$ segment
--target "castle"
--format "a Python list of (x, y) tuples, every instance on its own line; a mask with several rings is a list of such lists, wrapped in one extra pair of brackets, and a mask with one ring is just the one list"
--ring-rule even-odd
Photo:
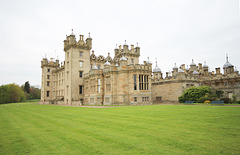
[(92, 48), (92, 38), (89, 36), (85, 41), (83, 35), (80, 35), (78, 42), (73, 32), (71, 35), (65, 37), (64, 43), (65, 61), (60, 64), (58, 60), (43, 58), (41, 62), (42, 74), (41, 103), (52, 104), (85, 105), (104, 105), (127, 104), (135, 105), (138, 104), (151, 104), (157, 102), (177, 102), (178, 98), (186, 88), (194, 86), (204, 85), (208, 85), (216, 89), (224, 90), (226, 96), (230, 97), (234, 94), (240, 97), (240, 76), (237, 70), (234, 70), (234, 66), (227, 60), (223, 67), (224, 73), (220, 74), (220, 68), (216, 68), (216, 73), (209, 71), (205, 62), (204, 66), (200, 63), (196, 65), (193, 60), (188, 69), (183, 63), (179, 68), (175, 65), (171, 73), (166, 72), (166, 76), (164, 79), (161, 70), (156, 63), (156, 65), (152, 71), (152, 63), (145, 60), (143, 64), (139, 64), (140, 50), (140, 46), (131, 45), (130, 49), (126, 43), (122, 46), (116, 47), (114, 56), (112, 59), (109, 53), (107, 57), (101, 55), (97, 56), (95, 55), (93, 50), (90, 52)]

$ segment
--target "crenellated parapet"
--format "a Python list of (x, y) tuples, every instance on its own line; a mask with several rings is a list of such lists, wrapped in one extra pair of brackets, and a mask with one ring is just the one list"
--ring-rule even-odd
[(139, 57), (140, 55), (140, 47), (137, 45), (134, 49), (134, 45), (131, 45), (131, 46), (130, 50), (127, 44), (125, 44), (124, 46), (123, 44), (123, 49), (121, 45), (120, 44), (119, 48), (114, 49), (115, 53), (115, 57), (120, 58), (122, 55), (123, 53), (125, 57)]
[(53, 57), (52, 59), (51, 57), (49, 61), (47, 58), (43, 58), (41, 62), (41, 68), (46, 67), (51, 67), (58, 68), (59, 66), (59, 60), (54, 61)]
[(66, 51), (72, 47), (81, 49), (90, 50), (92, 49), (92, 38), (89, 36), (84, 42), (84, 35), (80, 35), (79, 40), (80, 41), (76, 41), (76, 38), (74, 34), (72, 33), (71, 35), (67, 36), (66, 35), (66, 40), (64, 40), (64, 51)]
[(105, 59), (105, 57), (101, 55), (97, 56), (95, 55), (93, 50), (92, 49), (92, 54), (90, 56), (90, 60), (93, 64), (93, 62), (98, 63), (104, 63), (108, 61), (108, 62), (112, 63), (113, 61), (113, 60), (110, 55), (110, 53), (108, 53), (108, 55)]

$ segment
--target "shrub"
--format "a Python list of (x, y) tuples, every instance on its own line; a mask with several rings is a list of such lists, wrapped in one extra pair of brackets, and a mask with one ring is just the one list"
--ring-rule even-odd
[(240, 104), (240, 100), (235, 101), (239, 104)]
[(197, 102), (199, 103), (203, 103), (207, 100), (209, 100), (209, 97), (205, 96), (201, 97), (200, 97)]
[(233, 94), (232, 97), (232, 102), (235, 103), (236, 103), (236, 99), (237, 99), (236, 95)]
[(224, 93), (224, 91), (220, 90), (216, 90), (215, 92), (216, 94), (218, 99), (222, 98)]
[(184, 103), (185, 101), (184, 96), (179, 96), (178, 99), (180, 103)]
[[(198, 100), (202, 97), (207, 96), (212, 93), (211, 92), (211, 91), (210, 87), (206, 86), (200, 86), (198, 87), (191, 87), (185, 90), (183, 94), (184, 95), (179, 96), (179, 98), (178, 98), (180, 103), (182, 103), (186, 101), (191, 101), (198, 102)], [(202, 103), (205, 101), (200, 102)]]
[(226, 97), (220, 99), (223, 101), (225, 102), (223, 103), (231, 103), (231, 102), (230, 98)]

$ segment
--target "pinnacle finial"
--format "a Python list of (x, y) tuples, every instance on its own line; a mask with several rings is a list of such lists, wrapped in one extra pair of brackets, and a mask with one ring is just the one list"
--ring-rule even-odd
[(226, 54), (226, 59), (228, 63), (228, 54)]
[(138, 46), (138, 41), (137, 43), (137, 48)]
[(87, 34), (89, 34), (89, 38), (92, 38), (90, 36), (90, 32)]
[(116, 50), (117, 48), (117, 43), (116, 45)]
[(125, 46), (126, 44), (126, 39), (125, 41)]

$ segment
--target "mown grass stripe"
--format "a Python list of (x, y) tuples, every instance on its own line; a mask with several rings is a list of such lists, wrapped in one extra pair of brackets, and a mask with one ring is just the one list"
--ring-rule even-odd
[(163, 105), (122, 107), (106, 108), (99, 108), (99, 109), (80, 107), (69, 107), (50, 105), (32, 105), (24, 104), (17, 106), (9, 103), (8, 108), (0, 104), (0, 129), (4, 131), (0, 133), (0, 151), (6, 154), (101, 154), (221, 154), (239, 154), (240, 151), (238, 145), (240, 134), (239, 130), (240, 122), (239, 107), (188, 106)]

